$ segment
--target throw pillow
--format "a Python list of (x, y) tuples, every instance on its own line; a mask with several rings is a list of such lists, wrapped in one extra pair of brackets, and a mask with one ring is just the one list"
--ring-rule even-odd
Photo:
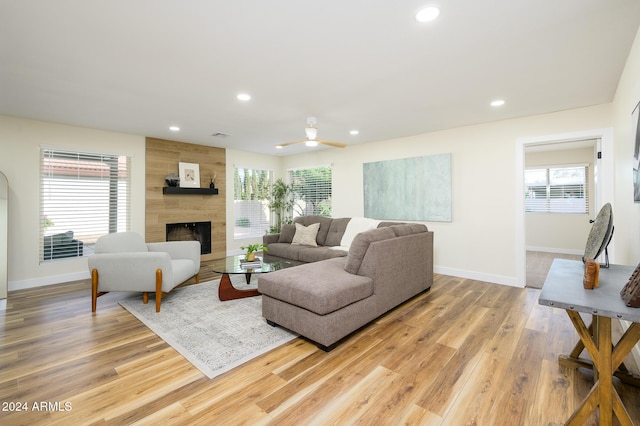
[(293, 239), (296, 229), (294, 225), (292, 224), (283, 224), (281, 228), (280, 235), (278, 241), (280, 243), (292, 243)]
[(320, 223), (313, 224), (306, 227), (298, 223), (295, 224), (296, 231), (291, 244), (294, 245), (304, 245), (317, 246), (316, 238), (320, 225)]

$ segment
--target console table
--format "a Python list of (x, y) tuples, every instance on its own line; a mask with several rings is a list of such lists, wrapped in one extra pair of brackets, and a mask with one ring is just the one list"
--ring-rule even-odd
[[(539, 297), (539, 304), (566, 310), (579, 336), (580, 340), (569, 356), (559, 356), (559, 362), (564, 366), (594, 368), (595, 383), (586, 398), (565, 424), (570, 425), (582, 425), (591, 414), (599, 407), (599, 425), (612, 425), (614, 414), (622, 425), (634, 425), (613, 384), (612, 379), (614, 375), (629, 381), (637, 380), (627, 372), (622, 362), (632, 349), (640, 340), (640, 308), (628, 308), (620, 296), (620, 292), (636, 268), (632, 266), (612, 265), (608, 268), (600, 268), (599, 287), (589, 290), (583, 288), (584, 264), (580, 261), (555, 259), (547, 277)], [(633, 322), (631, 326), (613, 347), (611, 328), (611, 319), (621, 319)], [(579, 313), (592, 314), (592, 324), (587, 327)], [(579, 358), (580, 353), (586, 348), (593, 362)]]

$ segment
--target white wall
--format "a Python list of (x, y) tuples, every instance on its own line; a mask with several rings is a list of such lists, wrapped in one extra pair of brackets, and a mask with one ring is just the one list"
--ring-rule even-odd
[(594, 168), (595, 148), (583, 148), (581, 149), (559, 150), (539, 152), (531, 152), (526, 154), (525, 163), (526, 167), (564, 165), (588, 164), (588, 186), (589, 190), (588, 195), (589, 202), (588, 206), (589, 214), (561, 214), (525, 213), (525, 219), (526, 245), (527, 249), (559, 253), (576, 254), (583, 254), (587, 238), (592, 226), (588, 220), (595, 218), (597, 211), (594, 206)]
[(0, 116), (0, 170), (6, 175), (9, 182), (9, 226), (8, 243), (9, 247), (8, 264), (9, 290), (81, 279), (89, 277), (87, 262), (86, 258), (69, 258), (39, 264), (39, 178), (40, 146), (96, 152), (124, 154), (132, 157), (131, 165), (132, 169), (132, 204), (131, 217), (132, 229), (144, 235), (145, 207), (145, 138), (141, 136), (129, 135), (2, 116)]

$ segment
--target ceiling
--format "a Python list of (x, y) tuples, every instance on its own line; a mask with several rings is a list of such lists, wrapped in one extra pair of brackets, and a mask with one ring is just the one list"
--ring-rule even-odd
[[(273, 1), (255, 0), (56, 0), (1, 0), (0, 5), (0, 114), (275, 155), (286, 155), (332, 147), (295, 145), (277, 151), (273, 145), (303, 138), (307, 116), (317, 117), (318, 137), (352, 145), (474, 124), (611, 102), (640, 22), (640, 0), (445, 0), (430, 1), (348, 0), (336, 1), (284, 0)], [(431, 23), (418, 23), (413, 16), (422, 6), (438, 4), (441, 16)], [(488, 103), (497, 98), (507, 101), (503, 107), (493, 108)], [(250, 93), (251, 101), (238, 101), (238, 93)], [(181, 127), (179, 133), (168, 130), (171, 125)]]

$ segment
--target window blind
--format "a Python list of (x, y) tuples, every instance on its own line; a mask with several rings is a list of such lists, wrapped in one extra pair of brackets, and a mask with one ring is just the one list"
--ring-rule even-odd
[(588, 190), (588, 166), (583, 165), (579, 166), (565, 166), (525, 169), (525, 211), (537, 213), (562, 213), (587, 214), (589, 205)]
[(125, 156), (47, 149), (42, 149), (41, 153), (40, 206), (40, 261), (48, 261), (63, 258), (84, 256), (91, 254), (94, 243), (100, 236), (115, 232), (128, 231), (130, 227), (130, 158)]
[(246, 168), (234, 167), (234, 239), (238, 240), (242, 239), (259, 237), (265, 234), (269, 229), (271, 225), (271, 213), (268, 204), (270, 186), (272, 182), (273, 172), (266, 170), (258, 170)]
[(289, 181), (292, 185), (294, 206), (293, 212), (295, 216), (318, 215), (331, 217), (332, 213), (332, 206), (331, 202), (332, 190), (332, 169), (328, 166), (289, 170)]

